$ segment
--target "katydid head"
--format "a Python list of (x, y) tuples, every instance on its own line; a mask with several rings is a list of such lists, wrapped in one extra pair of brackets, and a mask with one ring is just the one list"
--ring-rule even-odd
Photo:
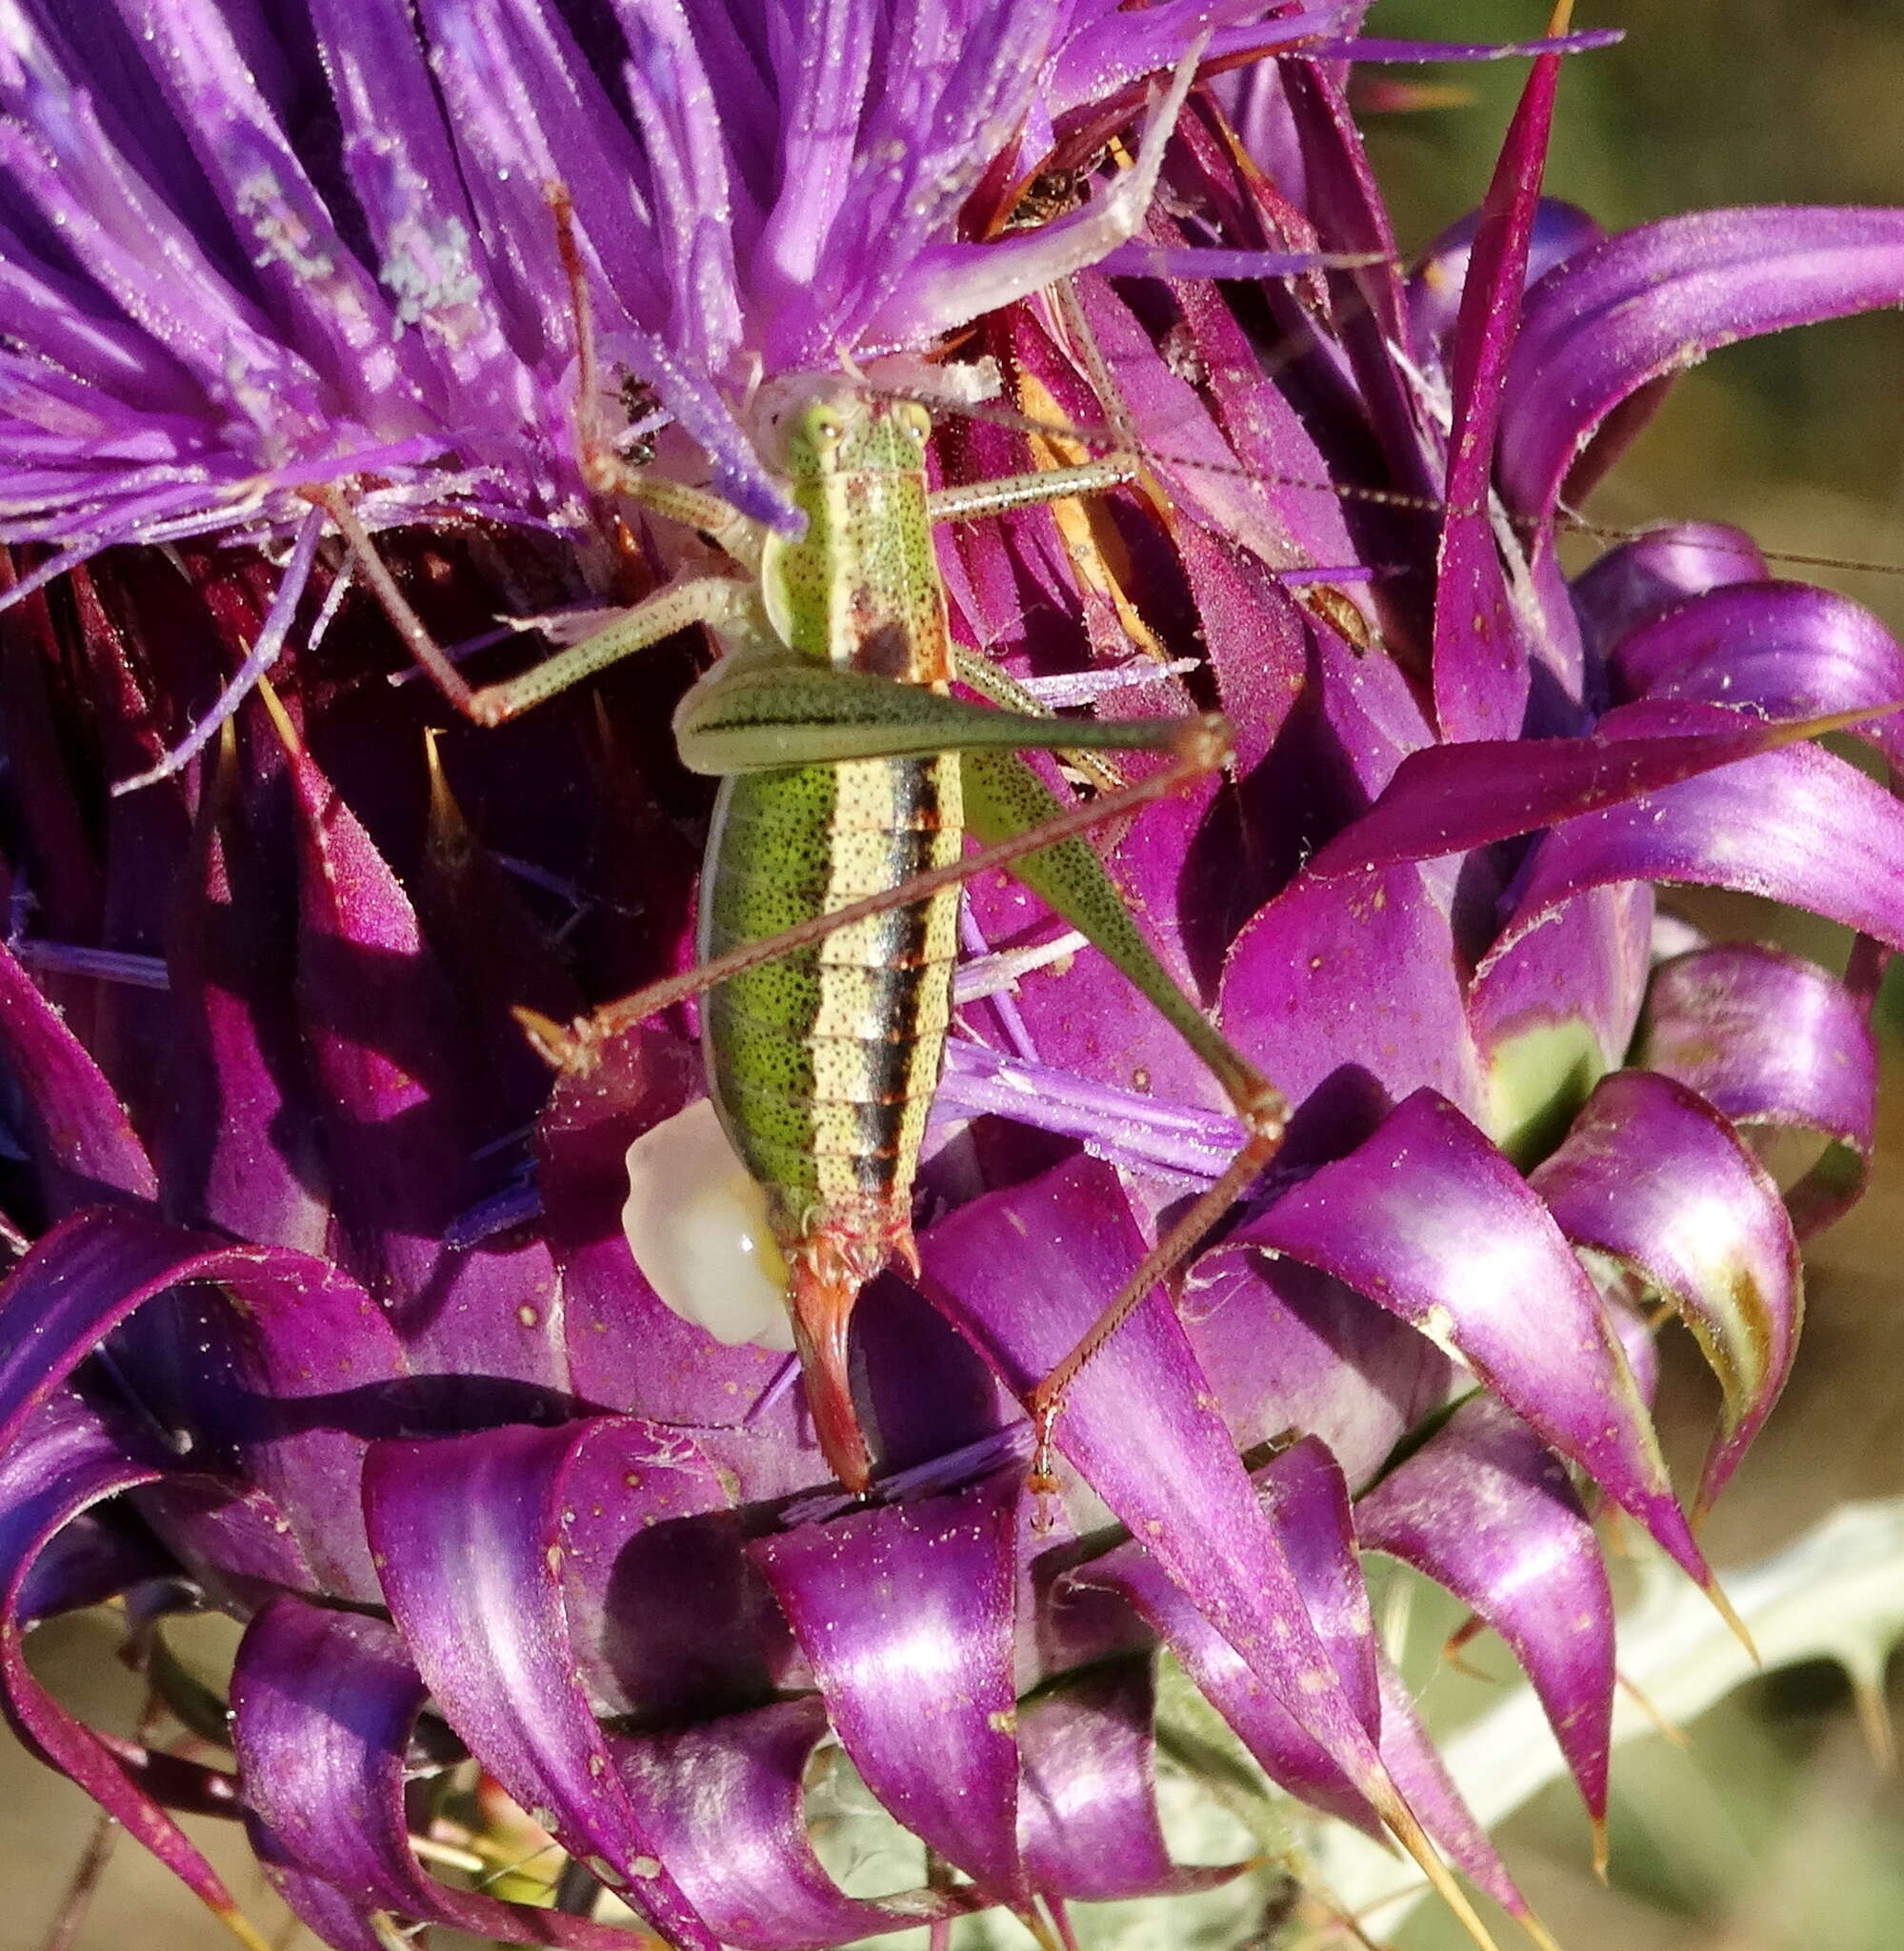
[(793, 481), (859, 473), (916, 473), (922, 470), (932, 428), (930, 412), (916, 401), (872, 392), (852, 381), (832, 375), (781, 383), (763, 403), (762, 447), (776, 470)]

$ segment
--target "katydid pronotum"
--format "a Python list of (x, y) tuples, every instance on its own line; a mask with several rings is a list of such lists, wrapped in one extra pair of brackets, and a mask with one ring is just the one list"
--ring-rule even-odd
[[(1050, 716), (1001, 672), (951, 645), (931, 526), (1111, 487), (1131, 477), (1131, 462), (1112, 459), (932, 493), (926, 478), (927, 411), (844, 379), (784, 386), (767, 435), (806, 533), (786, 539), (709, 493), (648, 475), (595, 449), (599, 484), (702, 533), (728, 558), (720, 568), (681, 575), (602, 630), (506, 682), (471, 691), (432, 645), (413, 644), (450, 699), (476, 722), (494, 726), (693, 623), (712, 629), (724, 654), (676, 711), (673, 727), (683, 763), (722, 781), (702, 877), (699, 966), (565, 1026), (525, 1017), (537, 1047), (561, 1068), (587, 1069), (606, 1037), (689, 996), (702, 993), (709, 1091), (732, 1147), (764, 1193), (819, 1443), (844, 1487), (865, 1492), (873, 1467), (851, 1393), (847, 1331), (860, 1289), (895, 1257), (914, 1267), (911, 1193), (949, 1022), (960, 883), (992, 866), (1008, 868), (1134, 981), (1207, 1063), (1242, 1119), (1247, 1137), (1230, 1167), (1147, 1258), (1084, 1339), (1032, 1393), (1038, 1485), (1052, 1483), (1051, 1434), (1072, 1377), (1273, 1156), (1286, 1121), (1285, 1099), (1212, 1025), (1152, 951), (1083, 834), (1221, 766), (1230, 748), (1220, 717), (1070, 720)], [(1017, 754), (1158, 751), (1168, 761), (1142, 780), (1067, 807)], [(955, 676), (993, 703), (971, 704), (949, 695)], [(967, 855), (967, 829), (985, 845)]]

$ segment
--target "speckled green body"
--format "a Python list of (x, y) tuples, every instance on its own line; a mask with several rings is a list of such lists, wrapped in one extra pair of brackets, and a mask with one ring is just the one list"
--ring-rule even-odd
[[(821, 941), (724, 981), (706, 1001), (704, 1040), (711, 1093), (742, 1160), (767, 1192), (773, 1228), (795, 1277), (818, 1255), (856, 1286), (895, 1252), (911, 1256), (910, 1196), (948, 1026), (959, 895), (952, 888), (926, 901), (840, 928)], [(809, 524), (799, 541), (771, 541), (761, 575), (764, 603), (782, 654), (941, 691), (950, 686), (951, 654), (928, 513), (923, 413), (905, 405), (839, 392), (802, 415), (790, 432), (787, 477)], [(959, 758), (955, 754), (802, 765), (737, 774), (723, 781), (702, 882), (701, 935), (705, 956), (762, 939), (959, 856), (963, 841)]]

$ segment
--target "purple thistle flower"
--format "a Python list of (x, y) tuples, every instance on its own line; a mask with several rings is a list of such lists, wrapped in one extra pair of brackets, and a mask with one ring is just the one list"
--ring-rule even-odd
[[(1272, 1901), (1229, 1863), (1173, 1861), (1159, 1820), (1158, 1649), (1167, 1648), (1270, 1782), (1372, 1832), (1413, 1823), (1517, 1917), (1527, 1905), (1447, 1780), (1375, 1639), (1358, 1553), (1387, 1551), (1451, 1588), (1526, 1665), (1598, 1830), (1605, 1807), (1613, 1617), (1591, 1511), (1623, 1507), (1700, 1583), (1712, 1581), (1651, 1432), (1648, 1303), (1677, 1311), (1718, 1374), (1724, 1415), (1695, 1497), (1716, 1497), (1779, 1394), (1801, 1322), (1797, 1240), (1857, 1197), (1874, 1127), (1870, 996), (1883, 950), (1904, 943), (1904, 812), (1810, 734), (1849, 724), (1894, 761), (1904, 652), (1855, 605), (1773, 577), (1746, 537), (1685, 528), (1622, 543), (1570, 587), (1553, 532), (1675, 370), (1736, 336), (1904, 298), (1904, 213), (1726, 211), (1613, 236), (1538, 196), (1561, 43), (1540, 53), (1485, 205), (1406, 280), (1340, 87), (1360, 9), (835, 6), (820, 10), (492, 0), (69, 9), (0, 0), (6, 632), (5, 1231), (24, 1256), (0, 1297), (0, 1700), (20, 1736), (120, 1818), (244, 1937), (252, 1930), (168, 1809), (240, 1814), (284, 1899), (326, 1943), (357, 1951), (397, 1919), (515, 1941), (606, 1947), (624, 1930), (427, 1876), (410, 1839), (478, 1770), (600, 1884), (677, 1946), (829, 1946), (1001, 1904), (1063, 1943), (1072, 1903), (1238, 1889), (1238, 1937)], [(664, 730), (698, 651), (677, 644), (505, 730), (424, 736), (433, 707), (331, 530), (333, 488), (378, 536), (408, 599), (447, 641), (639, 595), (681, 546), (589, 492), (573, 429), (594, 418), (776, 522), (788, 507), (749, 439), (756, 383), (897, 354), (952, 398), (997, 367), (1024, 410), (1136, 441), (1155, 484), (952, 530), (941, 555), (955, 633), (1059, 702), (1230, 715), (1235, 776), (1146, 810), (1109, 852), (1114, 876), (1184, 981), (1296, 1106), (1286, 1149), (1168, 1297), (1154, 1293), (1079, 1377), (1056, 1433), (1073, 1487), (1049, 1524), (1026, 1498), (1023, 1400), (1237, 1141), (1219, 1092), (1150, 1008), (996, 877), (972, 887), (961, 1011), (922, 1182), (919, 1282), (882, 1277), (856, 1317), (856, 1379), (882, 1481), (861, 1506), (832, 1493), (783, 1351), (718, 1340), (663, 1305), (622, 1237), (628, 1146), (706, 1093), (685, 1018), (649, 1024), (552, 1096), (510, 1012), (562, 1016), (692, 960), (691, 883), (708, 809)], [(202, 1601), (249, 1621), (230, 1682), (232, 1772), (88, 1731), (37, 1685), (19, 1645), (33, 1619), (121, 1593), (141, 1621)], [(1653, 882), (1749, 887), (1860, 931), (1846, 978), (1765, 949), (1699, 947), (1651, 968)], [(852, 1771), (915, 1850), (906, 1888), (852, 1895), (828, 1872), (803, 1799), (822, 1753)], [(933, 463), (952, 481), (1051, 464), (1013, 413), (946, 423)], [(583, 381), (551, 184), (567, 191), (614, 403)], [(1781, 1192), (1753, 1139), (1794, 1128), (1823, 1140), (1814, 1171)], [(1193, 69), (1279, 56), (1187, 95)]]

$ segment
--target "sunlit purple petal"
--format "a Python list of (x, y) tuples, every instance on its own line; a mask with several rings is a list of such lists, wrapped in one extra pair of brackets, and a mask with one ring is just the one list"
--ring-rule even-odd
[[(1152, 1294), (1077, 1378), (1054, 1431), (1060, 1450), (1301, 1726), (1364, 1780), (1375, 1780), (1365, 1729), (1334, 1673), (1276, 1536), (1265, 1519), (1174, 1315), (1160, 1295)], [(1025, 1187), (975, 1200), (935, 1225), (920, 1242), (931, 1291), (1016, 1393), (1028, 1391), (1067, 1354), (1142, 1255), (1126, 1201), (1108, 1167), (1078, 1160)]]
[(384, 1442), (369, 1453), (364, 1475), (365, 1512), (391, 1615), (438, 1709), (523, 1809), (686, 1951), (715, 1951), (715, 1938), (668, 1871), (636, 1807), (621, 1787), (579, 1674), (562, 1572), (568, 1468), (598, 1431), (611, 1442), (648, 1443), (660, 1458), (691, 1451), (685, 1438), (611, 1421), (551, 1430), (509, 1426), (432, 1444)]
[(1529, 679), (1530, 651), (1498, 552), (1490, 501), (1501, 393), (1516, 334), (1560, 64), (1551, 52), (1536, 60), (1505, 141), (1470, 248), (1459, 313), (1443, 358), (1450, 368), (1453, 412), (1445, 491), (1447, 504), (1437, 565), (1433, 650), (1436, 713), (1444, 735), (1455, 739), (1513, 736), (1520, 728)]
[[(294, 1519), (298, 1536), (335, 1590), (366, 1598), (376, 1590), (352, 1499), (364, 1428), (395, 1427), (397, 1407), (377, 1390), (406, 1373), (384, 1315), (354, 1283), (324, 1263), (284, 1250), (231, 1245), (170, 1227), (135, 1210), (94, 1208), (73, 1216), (42, 1239), (0, 1292), (0, 1431), (15, 1430), (128, 1316), (183, 1282), (216, 1282), (230, 1297), (205, 1302), (199, 1341), (208, 1354), (207, 1374), (190, 1379), (179, 1408), (200, 1423), (197, 1438), (211, 1454), (231, 1450)], [(284, 1412), (279, 1405), (299, 1398), (331, 1408), (331, 1418)], [(147, 1410), (163, 1404), (164, 1378), (141, 1376)], [(355, 1398), (355, 1416), (337, 1413)]]
[(1515, 1172), (1452, 1106), (1426, 1089), (1410, 1097), (1351, 1157), (1324, 1167), (1234, 1236), (1259, 1247), (1289, 1253), (1347, 1281), (1456, 1353), (1486, 1385), (1643, 1522), (1697, 1582), (1710, 1577), (1668, 1482), (1652, 1426), (1602, 1305), (1546, 1210)]
[(564, 1605), (580, 1675), (599, 1714), (619, 1716), (629, 1727), (677, 1725), (757, 1703), (787, 1681), (794, 1659), (773, 1600), (746, 1553), (743, 1524), (728, 1505), (731, 1482), (703, 1453), (684, 1442), (657, 1442), (645, 1425), (610, 1420), (566, 1458), (562, 1577)]
[(1613, 456), (1598, 450), (1574, 466), (1613, 410), (1647, 383), (1693, 365), (1717, 346), (1795, 325), (1904, 301), (1904, 212), (1885, 210), (1770, 208), (1719, 211), (1672, 218), (1614, 236), (1572, 257), (1532, 292), (1503, 400), (1501, 479), (1514, 509), (1544, 518), (1564, 486), (1577, 498)]
[(1035, 1887), (1049, 1895), (1093, 1902), (1208, 1888), (1228, 1879), (1243, 1865), (1178, 1866), (1172, 1861), (1155, 1805), (1153, 1662), (1138, 1658), (1103, 1663), (1061, 1685), (1042, 1690), (1018, 1710), (1021, 1751), (1020, 1825), (1026, 1865)]
[(1653, 980), (1634, 1060), (1681, 1081), (1735, 1122), (1816, 1133), (1827, 1138), (1827, 1149), (1812, 1171), (1787, 1196), (1800, 1237), (1835, 1217), (1861, 1191), (1875, 1140), (1877, 1052), (1867, 1008), (1856, 995), (1812, 963), (1769, 948), (1727, 944), (1691, 954), (1661, 966)]
[(1353, 1289), (1292, 1258), (1273, 1258), (1227, 1240), (1200, 1255), (1184, 1280), (1178, 1310), (1239, 1450), (1246, 1452), (1299, 1429), (1323, 1440), (1353, 1487), (1361, 1487), (1374, 1476), (1403, 1435), (1445, 1400), (1451, 1373), (1449, 1358), (1403, 1321)]
[[(1369, 1802), (1160, 1566), (1136, 1541), (1121, 1544), (1069, 1576), (1070, 1587), (1115, 1594), (1145, 1619), (1187, 1670), (1200, 1692), (1215, 1705), (1272, 1778), (1307, 1801), (1379, 1838), (1381, 1823)], [(1337, 1617), (1335, 1640), (1363, 1673), (1364, 1711), (1377, 1735), (1380, 1726), (1372, 1639), (1364, 1597), (1357, 1616)], [(1305, 1554), (1313, 1565), (1321, 1554)]]
[(262, 1943), (238, 1913), (236, 1902), (207, 1860), (137, 1780), (138, 1751), (95, 1733), (64, 1709), (33, 1676), (23, 1653), (20, 1614), (23, 1586), (40, 1554), (59, 1529), (92, 1504), (158, 1475), (157, 1465), (130, 1458), (120, 1438), (70, 1394), (47, 1398), (15, 1432), (0, 1466), (0, 1701), (19, 1740), (83, 1788), (188, 1885), (206, 1905), (256, 1951)]
[(1797, 1247), (1776, 1186), (1720, 1115), (1684, 1086), (1644, 1071), (1622, 1071), (1602, 1080), (1561, 1148), (1535, 1170), (1531, 1180), (1570, 1239), (1623, 1261), (1682, 1315), (1722, 1384), (1724, 1420), (1702, 1473), (1699, 1508), (1710, 1507), (1768, 1415), (1789, 1374), (1804, 1310)]
[(818, 1696), (807, 1695), (676, 1732), (644, 1737), (611, 1737), (610, 1747), (631, 1797), (647, 1811), (657, 1843), (681, 1883), (724, 1943), (743, 1951), (808, 1951), (917, 1925), (971, 1907), (978, 1894), (972, 1889), (905, 1891), (873, 1901), (845, 1897), (815, 1858), (803, 1817), (804, 1777), (813, 1750), (829, 1730), (826, 1706)]
[(1526, 1926), (1533, 1927), (1532, 1913), (1485, 1830), (1467, 1804), (1442, 1763), (1414, 1702), (1390, 1659), (1377, 1647), (1377, 1661), (1381, 1699), (1384, 1758), (1393, 1778), (1433, 1836), (1469, 1877)]
[(1549, 912), (1542, 925), (1481, 960), (1468, 990), (1469, 1017), (1487, 1078), (1487, 1131), (1509, 1156), (1525, 1162), (1547, 1149), (1600, 1075), (1624, 1060), (1647, 990), (1653, 901), (1650, 889), (1639, 883), (1593, 890)]
[(1539, 1693), (1595, 1824), (1604, 1821), (1613, 1678), (1613, 1599), (1596, 1537), (1561, 1463), (1517, 1417), (1478, 1394), (1458, 1406), (1448, 1423), (1355, 1504), (1354, 1528), (1363, 1547), (1391, 1553), (1451, 1590), (1506, 1639)]
[[(1333, 838), (1311, 861), (1312, 872), (1323, 876), (1365, 873), (1400, 862), (1429, 859), (1582, 817), (1603, 808), (1651, 804), (1642, 797), (1742, 762), (1835, 727), (1830, 719), (1812, 718), (1774, 724), (1754, 716), (1713, 712), (1642, 717), (1628, 707), (1591, 736), (1433, 746), (1409, 755), (1373, 811)], [(1728, 773), (1719, 789), (1728, 802), (1740, 789), (1740, 775)]]
[(1771, 572), (1755, 542), (1744, 531), (1719, 524), (1680, 523), (1661, 526), (1607, 551), (1570, 585), (1573, 603), (1602, 659), (1610, 656), (1615, 645), (1629, 633), (1692, 597), (1734, 583), (1762, 581)]
[[(1865, 707), (1884, 708), (1904, 702), (1904, 649), (1871, 612), (1833, 593), (1797, 583), (1744, 581), (1690, 599), (1622, 635), (1613, 651), (1613, 672), (1632, 695), (1695, 700), (1741, 709), (1774, 719), (1795, 719)], [(1904, 716), (1894, 709), (1855, 728), (1895, 763), (1904, 757)]]
[(360, 1913), (386, 1911), (421, 1922), (440, 1922), (489, 1940), (571, 1947), (571, 1951), (627, 1951), (626, 1931), (456, 1888), (425, 1873), (412, 1851), (406, 1799), (409, 1741), (427, 1692), (393, 1628), (384, 1620), (320, 1608), (287, 1595), (255, 1617), (237, 1656), (232, 1683), (232, 1739), (253, 1820), (268, 1833), (278, 1863), (336, 1887)]
[[(1334, 1655), (1352, 1671), (1379, 1727), (1382, 1760), (1429, 1831), (1475, 1880), (1518, 1916), (1527, 1908), (1489, 1842), (1437, 1768), (1411, 1707), (1378, 1649), (1351, 1543), (1350, 1511), (1345, 1488), (1322, 1446), (1310, 1438), (1254, 1473), (1271, 1520), (1291, 1548), (1291, 1558), (1316, 1617), (1327, 1620)], [(1143, 1613), (1266, 1771), (1305, 1799), (1378, 1836), (1381, 1831), (1365, 1800), (1135, 1543), (1122, 1545), (1072, 1575), (1073, 1585), (1115, 1592)]]
[(1023, 1905), (1030, 1893), (1016, 1840), (1018, 1757), (1012, 1724), (1015, 1592), (1012, 1564), (1019, 1484), (1014, 1473), (961, 1495), (860, 1513), (761, 1540), (753, 1550), (807, 1654), (839, 1739), (871, 1789), (897, 1818), (996, 1899)]
[(1447, 916), (1413, 866), (1397, 866), (1385, 873), (1329, 880), (1301, 878), (1255, 916), (1233, 946), (1224, 972), (1219, 1015), (1227, 1035), (1304, 1109), (1302, 1118), (1325, 1120), (1353, 1143), (1395, 1101), (1426, 1083), (1476, 1116), (1482, 1096), (1476, 1056), (1468, 1029), (1457, 954)]
[[(1532, 864), (1508, 938), (1516, 936), (1558, 902), (1589, 887), (1632, 880), (1677, 881), (1728, 887), (1789, 901), (1894, 945), (1904, 944), (1904, 812), (1894, 797), (1845, 762), (1808, 743), (1753, 755), (1569, 821), (1545, 838)], [(1741, 735), (1716, 727), (1730, 714), (1706, 707), (1648, 704), (1621, 707), (1611, 746), (1637, 743), (1650, 750), (1669, 742), (1650, 734), (1653, 726), (1674, 725), (1694, 743)]]

